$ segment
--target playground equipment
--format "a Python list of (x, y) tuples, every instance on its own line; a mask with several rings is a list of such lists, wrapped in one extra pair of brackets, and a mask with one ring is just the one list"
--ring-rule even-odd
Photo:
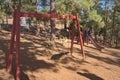
[(81, 29), (80, 31), (80, 24), (78, 19), (78, 15), (68, 15), (52, 14), (44, 14), (32, 13), (28, 13), (20, 12), (20, 8), (16, 8), (14, 12), (13, 27), (12, 26), (11, 38), (10, 47), (8, 56), (8, 60), (7, 71), (8, 72), (10, 73), (12, 68), (13, 52), (14, 46), (14, 42), (16, 46), (15, 45), (16, 49), (15, 47), (16, 55), (16, 80), (21, 80), (20, 77), (21, 72), (20, 65), (20, 17), (29, 17), (44, 18), (56, 18), (67, 19), (71, 19), (73, 20), (72, 25), (72, 36), (71, 43), (71, 47), (70, 52), (71, 50), (71, 56), (73, 52), (73, 46), (74, 42), (73, 44), (74, 38), (74, 34), (75, 24), (77, 24), (77, 26), (79, 37), (78, 37), (81, 44), (82, 56), (85, 57), (84, 51), (83, 48), (83, 42), (82, 37), (80, 33)]
[(84, 36), (84, 40), (86, 40), (88, 45), (89, 41), (90, 40), (93, 45), (99, 50), (101, 50), (105, 48), (101, 46), (100, 46), (91, 35), (91, 32), (86, 30), (85, 29), (83, 36)]
[(102, 47), (95, 41), (91, 35), (87, 35), (88, 38), (95, 47), (99, 50), (101, 50), (105, 48), (103, 47)]

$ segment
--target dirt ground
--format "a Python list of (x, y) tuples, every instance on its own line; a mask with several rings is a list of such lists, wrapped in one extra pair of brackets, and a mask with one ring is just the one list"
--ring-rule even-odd
[[(54, 49), (51, 48), (46, 38), (45, 37), (41, 37), (39, 38), (32, 35), (24, 34), (26, 35), (21, 35), (21, 57), (20, 55), (21, 61), (21, 71), (22, 69), (21, 77), (22, 75), (22, 80), (120, 80), (120, 49), (116, 49), (110, 48), (105, 47), (105, 50), (101, 52), (102, 51), (97, 50), (93, 45), (89, 44), (90, 45), (85, 45), (84, 48), (86, 56), (86, 57), (83, 61), (83, 57), (81, 55), (80, 45), (78, 44), (74, 44), (74, 49), (73, 56), (72, 56), (69, 54), (63, 56), (58, 60), (52, 60), (50, 59), (52, 55), (57, 54), (64, 51), (69, 51), (70, 47), (70, 41), (62, 44), (60, 41), (56, 41), (56, 48)], [(8, 54), (8, 50), (10, 41), (10, 33), (6, 31), (2, 31), (1, 33), (0, 31), (0, 80), (14, 80), (14, 76), (12, 74), (8, 74), (6, 71), (6, 55)]]

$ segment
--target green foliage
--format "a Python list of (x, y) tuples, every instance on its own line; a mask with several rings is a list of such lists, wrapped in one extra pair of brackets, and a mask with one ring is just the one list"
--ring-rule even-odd
[(4, 12), (0, 12), (0, 18), (4, 18), (5, 17), (5, 13)]
[(56, 2), (56, 12), (59, 14), (75, 14), (80, 12), (80, 5), (78, 0), (58, 0), (60, 1)]
[(94, 0), (81, 0), (80, 3), (81, 7), (85, 9), (83, 10), (87, 10), (90, 11), (93, 7), (95, 4), (94, 5)]
[(97, 22), (97, 27), (99, 28), (103, 28), (105, 24), (104, 23), (102, 16), (98, 15), (96, 10), (92, 10), (89, 18), (91, 19), (89, 20), (94, 20), (92, 21)]
[(36, 12), (36, 6), (34, 5), (24, 4), (22, 7), (22, 11), (25, 12)]
[(0, 5), (0, 18), (4, 18), (6, 14), (5, 15), (6, 8), (5, 10), (5, 6), (2, 2)]

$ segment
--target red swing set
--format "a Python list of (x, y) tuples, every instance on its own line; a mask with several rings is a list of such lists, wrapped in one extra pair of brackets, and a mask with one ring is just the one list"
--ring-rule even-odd
[(83, 48), (83, 43), (82, 36), (80, 32), (81, 31), (80, 28), (80, 24), (78, 19), (78, 15), (68, 15), (52, 14), (44, 14), (32, 13), (28, 13), (20, 12), (20, 8), (16, 8), (18, 9), (15, 9), (14, 14), (13, 25), (11, 35), (11, 39), (9, 51), (8, 57), (7, 72), (9, 72), (9, 74), (12, 70), (12, 64), (13, 56), (14, 42), (16, 47), (15, 49), (16, 53), (16, 64), (15, 62), (16, 66), (16, 73), (15, 77), (16, 75), (16, 80), (21, 80), (20, 77), (21, 72), (20, 67), (20, 17), (29, 17), (44, 18), (56, 18), (67, 19), (71, 19), (73, 20), (72, 27), (72, 36), (71, 43), (71, 47), (70, 52), (71, 50), (71, 56), (73, 52), (74, 36), (75, 23), (76, 25), (77, 23), (77, 26), (79, 37), (78, 37), (81, 44), (80, 43), (82, 54), (82, 56), (85, 57), (84, 51)]

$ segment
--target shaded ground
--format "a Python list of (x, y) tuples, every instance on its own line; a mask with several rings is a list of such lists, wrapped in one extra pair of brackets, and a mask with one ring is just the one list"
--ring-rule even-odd
[[(62, 44), (60, 41), (56, 41), (57, 47), (58, 48), (54, 49), (50, 46), (49, 41), (47, 41), (44, 37), (38, 38), (32, 35), (25, 34), (24, 36), (21, 36), (21, 58), (22, 80), (65, 80), (120, 80), (120, 51), (119, 49), (105, 48), (106, 49), (102, 52), (98, 51), (95, 47), (90, 44), (84, 47), (86, 55), (86, 59), (84, 61), (81, 55), (80, 47), (78, 44), (74, 44), (74, 51), (73, 56), (70, 56), (70, 54), (66, 55), (62, 57), (58, 60), (50, 60), (51, 56), (55, 54), (58, 54), (63, 51), (69, 51), (70, 46), (70, 42)], [(8, 53), (8, 47), (10, 40), (10, 33), (5, 31), (1, 31), (3, 32), (0, 32), (0, 80), (14, 80), (14, 76), (10, 74), (6, 73), (5, 69), (6, 67), (6, 56)]]

